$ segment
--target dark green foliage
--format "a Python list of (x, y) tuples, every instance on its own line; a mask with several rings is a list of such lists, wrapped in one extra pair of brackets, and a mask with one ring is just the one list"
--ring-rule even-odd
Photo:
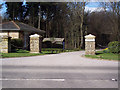
[(63, 45), (59, 44), (53, 44), (53, 48), (63, 48)]
[(42, 48), (52, 48), (52, 44), (51, 41), (46, 41), (42, 43)]
[(23, 48), (23, 41), (20, 39), (11, 39), (11, 50), (14, 51), (17, 49)]
[(63, 48), (63, 45), (61, 44), (54, 44), (53, 43), (52, 48)]
[(29, 53), (29, 51), (21, 49), (17, 49), (16, 52), (17, 53)]
[(42, 48), (63, 48), (63, 45), (61, 44), (51, 43), (51, 41), (47, 41), (42, 43)]
[(25, 7), (23, 6), (23, 2), (6, 2), (7, 12), (8, 16), (9, 14), (9, 19), (14, 20), (20, 19), (18, 20), (22, 21), (24, 19), (24, 15)]
[(109, 49), (111, 53), (120, 53), (120, 42), (116, 41), (112, 41), (114, 42), (110, 42), (108, 45), (108, 49)]

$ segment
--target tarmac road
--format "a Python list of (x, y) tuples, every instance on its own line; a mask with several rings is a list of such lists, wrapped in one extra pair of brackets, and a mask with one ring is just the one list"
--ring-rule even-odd
[(5, 88), (118, 88), (118, 81), (115, 81), (113, 80), (116, 79), (118, 80), (118, 61), (114, 61), (100, 60), (86, 58), (81, 56), (82, 55), (84, 54), (84, 51), (78, 51), (76, 52), (70, 52), (66, 53), (54, 54), (39, 56), (28, 57), (16, 58), (8, 58), (2, 59), (2, 87)]

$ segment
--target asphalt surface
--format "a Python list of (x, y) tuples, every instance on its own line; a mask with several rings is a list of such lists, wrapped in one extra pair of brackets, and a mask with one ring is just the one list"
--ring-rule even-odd
[(82, 55), (84, 54), (84, 51), (78, 51), (76, 52), (70, 52), (66, 53), (54, 54), (39, 56), (28, 57), (16, 58), (8, 58), (2, 59), (2, 79), (1, 77), (2, 83), (2, 87), (5, 88), (118, 88), (118, 62), (116, 61), (99, 60), (86, 58), (81, 56)]

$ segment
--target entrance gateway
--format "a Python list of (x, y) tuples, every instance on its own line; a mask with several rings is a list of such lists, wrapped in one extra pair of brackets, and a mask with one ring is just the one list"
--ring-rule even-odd
[[(42, 36), (37, 34), (33, 34), (35, 35), (31, 35), (30, 38), (30, 52), (33, 53), (40, 53), (41, 52), (42, 44)], [(87, 35), (85, 37), (85, 54), (88, 55), (94, 55), (95, 53), (95, 36), (91, 34)], [(4, 36), (0, 38), (0, 52), (2, 53), (6, 53), (10, 52), (11, 47), (9, 46), (11, 46), (10, 43), (10, 38), (6, 36), (7, 37)]]
[[(33, 34), (35, 35), (31, 35), (30, 38), (30, 52), (33, 53), (40, 53), (41, 52), (42, 40), (41, 38), (43, 37), (37, 34)], [(88, 55), (94, 55), (95, 53), (95, 36), (91, 34), (87, 35), (85, 37), (85, 54)]]

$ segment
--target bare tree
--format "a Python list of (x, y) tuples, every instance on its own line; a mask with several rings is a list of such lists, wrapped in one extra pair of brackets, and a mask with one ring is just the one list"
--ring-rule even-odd
[[(83, 0), (83, 2), (80, 2), (76, 4), (76, 10), (80, 20), (79, 24), (80, 22), (80, 35), (79, 33), (80, 37), (80, 43), (79, 48), (82, 48), (83, 47), (84, 37), (83, 31), (84, 33), (83, 26), (84, 19), (85, 5), (88, 3), (84, 2), (85, 1)], [(79, 38), (78, 41), (79, 43)]]
[(115, 38), (116, 36), (116, 40), (119, 40), (120, 36), (120, 28), (119, 30), (120, 27), (119, 26), (120, 22), (119, 24), (120, 10), (120, 2), (103, 2), (105, 3), (101, 3), (101, 4), (105, 11), (108, 9), (107, 13), (110, 20), (113, 25), (112, 24), (113, 28), (112, 26), (113, 29), (113, 33), (112, 31), (113, 34)]

